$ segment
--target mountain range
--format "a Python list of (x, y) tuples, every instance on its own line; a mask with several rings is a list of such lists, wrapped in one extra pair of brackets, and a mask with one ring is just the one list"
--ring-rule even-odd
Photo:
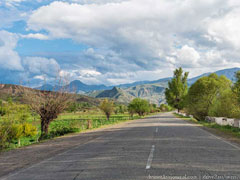
[[(149, 100), (152, 103), (158, 104), (165, 103), (165, 97), (164, 95), (165, 89), (168, 85), (168, 81), (172, 79), (170, 77), (165, 78), (153, 81), (140, 81), (127, 84), (121, 84), (116, 86), (94, 85), (89, 85), (85, 84), (78, 80), (71, 81), (73, 82), (66, 86), (72, 90), (74, 89), (80, 94), (84, 94), (91, 97), (100, 98), (111, 98), (123, 103), (128, 103), (133, 99), (137, 97)], [(239, 71), (240, 68), (232, 68), (230, 69), (225, 69), (214, 72), (218, 75), (225, 75), (229, 79), (233, 81), (235, 80), (235, 72)], [(207, 76), (212, 73), (205, 73), (193, 78), (188, 79), (188, 85), (190, 86), (200, 78), (204, 76)], [(54, 86), (47, 84), (46, 85), (36, 88), (42, 90), (53, 90)], [(58, 86), (54, 89), (59, 88)]]

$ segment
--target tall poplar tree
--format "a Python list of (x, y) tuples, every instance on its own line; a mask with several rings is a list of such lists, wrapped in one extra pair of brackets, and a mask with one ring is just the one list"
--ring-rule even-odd
[(166, 88), (165, 93), (166, 99), (168, 104), (178, 110), (178, 112), (183, 108), (184, 104), (184, 100), (186, 95), (187, 95), (188, 89), (187, 81), (188, 75), (189, 73), (187, 72), (183, 73), (183, 71), (181, 67), (180, 68), (175, 70), (174, 73), (173, 79), (172, 80), (168, 82), (168, 88)]

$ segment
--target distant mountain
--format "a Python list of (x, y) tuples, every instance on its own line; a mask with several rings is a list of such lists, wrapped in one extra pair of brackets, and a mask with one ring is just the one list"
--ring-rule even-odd
[(117, 87), (115, 87), (110, 90), (106, 90), (101, 92), (94, 97), (99, 98), (109, 98), (119, 101), (117, 102), (125, 103), (129, 103), (134, 97), (127, 92), (126, 93), (125, 89), (121, 89)]
[[(149, 102), (157, 104), (165, 103), (166, 102), (164, 93), (166, 88), (168, 87), (168, 81), (172, 79), (170, 78), (165, 78), (154, 81), (142, 81), (129, 84), (122, 84), (115, 87), (110, 90), (107, 90), (95, 91), (87, 93), (87, 95), (98, 98), (111, 98), (124, 103), (128, 103), (133, 99), (137, 97), (149, 100)], [(229, 79), (234, 81), (235, 72), (239, 71), (240, 69), (240, 68), (233, 68), (229, 69), (226, 69), (214, 72), (218, 75), (224, 75)], [(199, 79), (199, 78), (210, 75), (212, 73), (206, 73), (199, 76), (192, 78), (188, 80), (188, 84), (191, 85)]]
[(217, 71), (215, 73), (220, 76), (220, 75), (224, 75), (225, 76), (229, 79), (233, 81), (237, 80), (235, 78), (235, 73), (238, 71), (240, 71), (240, 68), (231, 68), (229, 69), (225, 69)]
[(98, 91), (94, 91), (86, 94), (92, 97), (101, 98), (109, 98), (119, 101), (117, 102), (128, 103), (133, 99), (138, 97), (149, 100), (149, 102), (156, 104), (158, 104), (158, 105), (165, 102), (165, 97), (164, 93), (166, 86), (167, 88), (167, 82), (169, 81), (165, 80), (167, 81), (162, 81), (161, 83), (151, 84), (144, 84), (131, 87), (127, 88), (121, 88), (115, 87), (110, 90)]
[[(95, 85), (89, 85), (85, 84), (82, 82), (78, 80), (75, 80), (69, 83), (65, 88), (69, 88), (70, 91), (75, 91), (80, 94), (84, 94), (88, 92), (90, 92), (94, 93), (94, 91), (109, 90), (110, 90), (115, 87), (122, 88), (126, 88), (138, 86), (138, 85), (153, 84), (164, 82), (166, 82), (171, 79), (170, 76), (169, 78), (165, 78), (153, 81), (138, 81), (133, 83), (116, 85), (116, 86)], [(55, 86), (50, 84), (46, 84), (39, 87), (34, 88), (36, 89), (41, 90), (53, 91), (51, 90), (58, 90), (62, 87), (58, 86)]]
[(139, 81), (127, 84), (122, 84), (115, 86), (121, 88), (126, 88), (133, 87), (138, 85), (151, 84), (159, 83), (168, 81), (173, 78), (169, 77), (166, 77), (168, 78), (163, 78), (158, 80), (150, 81)]
[[(228, 68), (230, 69), (225, 69), (214, 72), (212, 73), (215, 73), (219, 76), (223, 75), (227, 77), (229, 79), (233, 81), (235, 81), (235, 73), (238, 71), (240, 71), (240, 68)], [(202, 77), (210, 75), (211, 73), (205, 73), (201, 75), (190, 79), (188, 80), (188, 84), (191, 85), (195, 82)]]
[(110, 88), (104, 85), (89, 85), (85, 84), (78, 80), (75, 80), (71, 82), (68, 86), (70, 89), (71, 90), (76, 90), (77, 92), (81, 91), (83, 92), (87, 92), (97, 90), (103, 90), (110, 89)]
[[(112, 87), (108, 87), (104, 85), (89, 85), (85, 84), (78, 80), (75, 80), (71, 82), (64, 88), (69, 88), (70, 91), (74, 91), (75, 93), (75, 91), (80, 94), (84, 94), (86, 92), (97, 90), (104, 90), (109, 89)], [(60, 86), (56, 86), (48, 84), (43, 85), (34, 89), (43, 90), (47, 90), (51, 91), (53, 90), (57, 90), (61, 88)]]
[[(168, 81), (173, 78), (169, 77), (153, 81), (140, 81), (132, 83), (126, 84), (122, 84), (115, 86), (117, 87), (112, 86), (98, 85), (89, 85), (85, 84), (78, 80), (73, 81), (67, 86), (71, 91), (75, 91), (80, 94), (85, 94), (92, 97), (101, 98), (111, 98), (123, 103), (129, 103), (132, 99), (137, 97), (146, 99), (150, 101), (151, 103), (160, 104), (165, 102), (165, 97), (164, 93), (165, 89), (168, 85)], [(215, 72), (216, 74), (221, 75), (225, 75), (229, 79), (233, 81), (236, 79), (234, 77), (236, 72), (240, 70), (240, 68), (232, 68), (230, 69), (225, 69)], [(189, 86), (195, 82), (202, 77), (207, 76), (212, 73), (206, 73), (199, 76), (189, 79), (188, 82)], [(36, 89), (45, 90), (53, 90), (54, 86), (47, 84)], [(61, 87), (55, 87), (56, 89)]]

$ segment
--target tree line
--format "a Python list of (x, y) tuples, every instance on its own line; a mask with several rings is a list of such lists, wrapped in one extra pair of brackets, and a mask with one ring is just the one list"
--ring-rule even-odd
[(158, 105), (149, 103), (147, 100), (139, 98), (135, 98), (127, 105), (129, 106), (122, 105), (116, 106), (114, 102), (114, 101), (107, 99), (102, 100), (99, 107), (105, 114), (107, 119), (109, 119), (112, 113), (120, 112), (123, 113), (127, 111), (131, 117), (135, 114), (138, 114), (139, 116), (143, 116), (147, 114), (156, 112), (169, 111), (173, 109), (169, 106), (165, 104), (161, 104), (160, 107), (158, 107), (156, 106)]
[(171, 81), (169, 81), (168, 86), (165, 92), (166, 99), (168, 104), (175, 108), (179, 111), (182, 110), (189, 114), (193, 115), (197, 120), (203, 120), (206, 116), (223, 117), (236, 118), (240, 118), (240, 71), (235, 73), (235, 82), (233, 82), (223, 75), (219, 77), (217, 74), (213, 73), (208, 76), (203, 77), (199, 79), (193, 84), (189, 88), (187, 82), (188, 72), (183, 72), (182, 68), (174, 70), (174, 75)]
[[(124, 104), (120, 104), (110, 99), (102, 99), (100, 104), (96, 107), (92, 107), (90, 104), (76, 101), (76, 94), (70, 92), (66, 89), (59, 89), (56, 91), (44, 91), (36, 90), (19, 86), (17, 90), (18, 90), (21, 101), (14, 101), (10, 98), (4, 101), (0, 101), (0, 149), (7, 147), (12, 143), (18, 141), (18, 145), (21, 145), (20, 139), (27, 137), (35, 137), (40, 141), (44, 139), (49, 138), (49, 128), (51, 123), (56, 120), (61, 113), (66, 112), (70, 112), (74, 113), (81, 110), (82, 111), (88, 110), (92, 108), (99, 108), (106, 116), (106, 120), (110, 121), (110, 117), (114, 114), (128, 114), (132, 120), (135, 113), (139, 116), (143, 116), (151, 113), (163, 111), (167, 111), (172, 110), (170, 106), (163, 104), (159, 107), (155, 104), (151, 104), (146, 100), (138, 98), (133, 99), (128, 105)], [(38, 126), (35, 122), (35, 118), (41, 121)], [(32, 123), (32, 119), (34, 119), (34, 123)]]

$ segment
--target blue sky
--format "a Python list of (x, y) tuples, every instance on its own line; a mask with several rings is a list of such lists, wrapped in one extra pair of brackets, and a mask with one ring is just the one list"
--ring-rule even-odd
[(57, 76), (64, 76), (71, 80), (77, 79), (89, 84), (103, 84), (110, 85), (145, 80), (153, 80), (171, 76), (174, 69), (181, 66), (184, 70), (189, 71), (191, 77), (207, 72), (211, 72), (221, 69), (235, 67), (240, 67), (240, 2), (236, 0), (174, 0), (170, 1), (166, 0), (63, 0), (56, 1), (49, 0), (0, 0), (0, 67), (1, 83), (28, 83), (32, 86), (38, 86), (46, 80), (52, 83)]

